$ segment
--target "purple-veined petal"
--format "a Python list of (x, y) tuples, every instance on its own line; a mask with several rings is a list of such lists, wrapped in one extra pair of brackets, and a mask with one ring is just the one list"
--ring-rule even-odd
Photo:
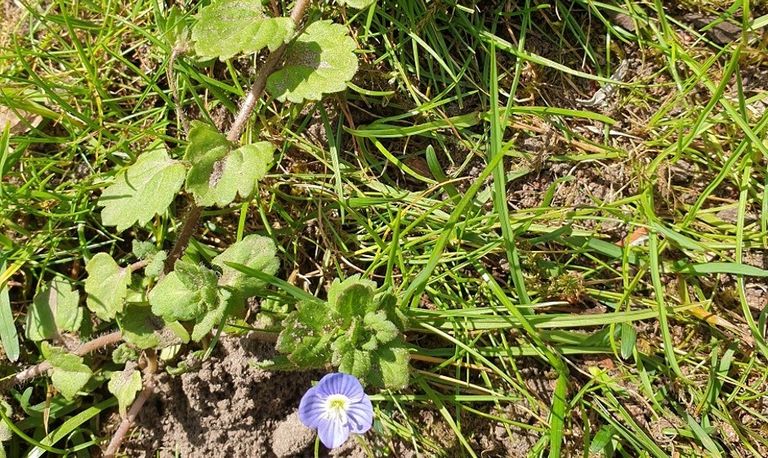
[(373, 421), (373, 410), (371, 402), (369, 398), (366, 396), (360, 401), (352, 403), (346, 411), (348, 419), (348, 427), (351, 432), (359, 434), (365, 433), (371, 428)]
[(316, 428), (321, 418), (325, 412), (325, 399), (318, 395), (316, 387), (313, 387), (308, 390), (301, 399), (298, 412), (300, 421), (306, 426), (310, 428)]
[(353, 401), (358, 401), (366, 396), (365, 395), (362, 386), (356, 377), (347, 374), (339, 373), (332, 373), (323, 377), (316, 387), (320, 393), (324, 396), (335, 394), (343, 394)]
[(340, 447), (348, 438), (350, 433), (348, 428), (343, 425), (342, 422), (337, 419), (331, 419), (323, 418), (318, 424), (317, 428), (319, 437), (324, 446), (330, 449)]

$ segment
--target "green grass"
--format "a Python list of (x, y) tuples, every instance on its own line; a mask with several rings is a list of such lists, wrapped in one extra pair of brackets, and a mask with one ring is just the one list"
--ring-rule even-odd
[[(280, 247), (280, 278), (308, 293), (322, 295), (331, 279), (359, 273), (393, 289), (410, 308), (413, 381), (408, 390), (373, 394), (381, 434), (367, 436), (375, 453), (389, 455), (390, 439), (425, 456), (714, 456), (763, 456), (768, 450), (768, 362), (765, 254), (768, 248), (767, 87), (764, 78), (766, 12), (742, 0), (726, 10), (712, 2), (674, 9), (671, 2), (510, 2), (507, 9), (484, 2), (379, 1), (371, 10), (344, 13), (324, 5), (322, 15), (349, 24), (359, 42), (361, 67), (351, 89), (322, 103), (289, 108), (271, 100), (259, 107), (247, 137), (267, 139), (279, 146), (278, 161), (255, 200), (205, 214), (196, 239), (217, 249), (253, 230), (270, 235)], [(147, 226), (119, 235), (102, 226), (95, 204), (99, 191), (122, 166), (132, 163), (146, 145), (159, 138), (175, 148), (181, 131), (165, 72), (173, 46), (162, 34), (165, 9), (155, 0), (128, 2), (58, 1), (25, 12), (0, 51), (0, 106), (41, 116), (39, 126), (22, 126), (0, 140), (0, 265), (0, 338), (9, 359), (20, 341), (19, 366), (4, 362), (6, 374), (38, 360), (36, 347), (22, 338), (25, 311), (36, 291), (56, 271), (82, 281), (86, 260), (102, 250), (125, 258), (131, 239), (154, 240), (168, 248), (176, 236), (185, 204), (182, 200)], [(46, 402), (46, 384), (41, 381), (10, 392), (16, 436), (5, 446), (10, 457), (34, 448), (66, 450), (87, 457), (102, 433), (95, 418), (107, 419), (115, 403), (85, 396), (80, 404)], [(249, 59), (203, 66), (184, 56), (175, 63), (175, 77), (188, 117), (211, 120), (224, 128), (248, 84)], [(695, 9), (742, 27), (744, 37), (725, 46), (690, 25), (683, 15)], [(616, 87), (606, 106), (592, 108), (579, 102), (608, 84)], [(632, 59), (626, 79), (614, 82), (611, 77), (623, 59)], [(640, 227), (648, 232), (647, 242), (618, 244)], [(288, 285), (277, 295), (292, 302)]]

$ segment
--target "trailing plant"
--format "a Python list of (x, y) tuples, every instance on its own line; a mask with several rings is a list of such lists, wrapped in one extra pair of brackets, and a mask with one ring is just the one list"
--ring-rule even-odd
[[(197, 61), (228, 60), (245, 54), (268, 53), (226, 134), (211, 124), (197, 120), (187, 123), (170, 68), (168, 80), (177, 103), (176, 113), (186, 137), (180, 150), (159, 141), (146, 147), (130, 165), (119, 170), (98, 199), (102, 224), (120, 233), (147, 226), (169, 213), (174, 202), (185, 196), (190, 203), (185, 218), (178, 227), (174, 244), (169, 250), (161, 240), (132, 240), (132, 263), (127, 265), (104, 251), (87, 260), (83, 291), (67, 278), (57, 276), (41, 288), (26, 316), (26, 338), (38, 344), (44, 361), (13, 376), (8, 383), (19, 383), (48, 372), (55, 391), (68, 400), (87, 394), (105, 382), (124, 419), (107, 448), (106, 456), (114, 456), (133, 419), (153, 390), (155, 372), (163, 369), (174, 375), (186, 369), (183, 363), (174, 366), (183, 345), (197, 341), (210, 346), (212, 333), (223, 328), (230, 317), (244, 317), (247, 298), (261, 295), (267, 286), (263, 278), (278, 273), (278, 250), (272, 238), (257, 234), (246, 235), (222, 251), (209, 255), (211, 248), (186, 250), (205, 208), (223, 208), (243, 199), (253, 199), (274, 160), (275, 145), (265, 140), (241, 143), (245, 124), (265, 92), (280, 103), (301, 103), (320, 100), (325, 94), (343, 91), (357, 70), (356, 45), (344, 26), (323, 19), (302, 24), (309, 0), (297, 0), (290, 17), (269, 17), (259, 0), (215, 0), (200, 9), (191, 23), (174, 7), (161, 25), (174, 42), (170, 65), (191, 49)], [(277, 348), (287, 356), (274, 368), (313, 368), (330, 364), (375, 386), (404, 387), (408, 380), (408, 353), (403, 336), (406, 320), (391, 292), (378, 290), (374, 282), (354, 277), (331, 284), (327, 301), (317, 299), (301, 303), (285, 317)], [(118, 343), (108, 362), (89, 357), (89, 353)], [(339, 1), (353, 8), (365, 8), (371, 1)]]

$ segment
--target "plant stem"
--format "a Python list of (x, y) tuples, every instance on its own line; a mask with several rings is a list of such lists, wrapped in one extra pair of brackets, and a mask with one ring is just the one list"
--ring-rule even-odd
[(145, 267), (149, 264), (149, 260), (141, 260), (131, 264), (126, 268), (131, 272), (135, 272)]
[[(247, 121), (254, 109), (258, 100), (263, 96), (266, 86), (267, 79), (277, 68), (287, 48), (287, 44), (283, 44), (277, 49), (271, 53), (260, 68), (255, 80), (248, 93), (242, 103), (239, 111), (227, 135), (227, 139), (232, 142), (236, 142), (240, 137)], [(297, 28), (300, 24), (307, 8), (311, 0), (297, 0), (290, 16)]]
[(175, 45), (170, 56), (166, 72), (169, 87), (171, 90), (175, 106), (177, 118), (184, 132), (188, 133), (190, 124), (184, 112), (180, 99), (178, 88), (175, 78), (174, 67), (177, 58), (187, 52), (187, 45), (185, 43), (180, 45)]
[[(75, 355), (82, 356), (105, 347), (116, 344), (122, 340), (122, 335), (120, 331), (115, 331), (79, 345), (73, 352)], [(51, 369), (52, 365), (47, 361), (34, 365), (16, 374), (5, 384), (5, 388), (21, 383), (41, 375)]]
[[(255, 80), (241, 104), (238, 112), (227, 134), (227, 139), (231, 142), (237, 142), (242, 134), (246, 124), (258, 101), (263, 95), (266, 88), (267, 79), (277, 68), (287, 48), (287, 44), (283, 44), (269, 55), (257, 73)], [(165, 268), (166, 273), (172, 271), (175, 261), (179, 258), (186, 247), (201, 216), (202, 209), (195, 204), (186, 216), (180, 233), (166, 261)], [(299, 26), (309, 5), (312, 0), (297, 0), (290, 16), (297, 28)]]
[(184, 220), (181, 231), (168, 256), (165, 262), (165, 273), (172, 271), (175, 263), (181, 256), (196, 228), (202, 213), (203, 208), (195, 204), (192, 207), (188, 212)]
[(153, 351), (148, 356), (148, 364), (144, 371), (144, 388), (131, 406), (130, 410), (124, 418), (110, 441), (104, 454), (105, 458), (114, 458), (131, 426), (146, 402), (153, 393), (155, 386), (155, 382), (154, 375), (157, 370), (157, 360)]

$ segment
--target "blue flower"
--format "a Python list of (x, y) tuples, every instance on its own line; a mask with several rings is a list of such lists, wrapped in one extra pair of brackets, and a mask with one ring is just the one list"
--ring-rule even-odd
[(309, 389), (302, 397), (299, 408), (299, 417), (303, 424), (312, 429), (317, 429), (320, 440), (328, 448), (335, 448), (341, 446), (348, 438), (350, 433), (361, 434), (371, 429), (373, 418), (373, 411), (371, 402), (357, 378), (350, 375), (339, 373), (332, 373), (324, 376), (317, 385)]

